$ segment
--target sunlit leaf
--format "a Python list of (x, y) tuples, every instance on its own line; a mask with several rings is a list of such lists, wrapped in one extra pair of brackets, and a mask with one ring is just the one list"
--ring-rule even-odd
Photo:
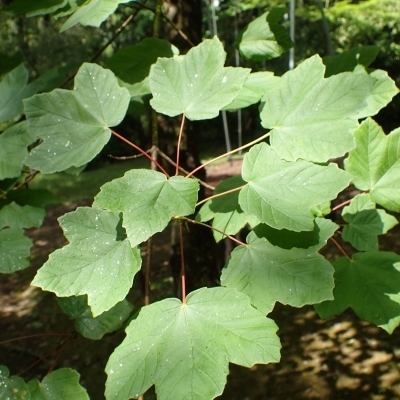
[(276, 229), (286, 229), (296, 231), (312, 231), (314, 226), (314, 217), (310, 208), (336, 198), (338, 193), (348, 186), (352, 176), (338, 168), (336, 164), (329, 164), (325, 166), (314, 164), (304, 160), (293, 162), (280, 159), (276, 151), (267, 144), (263, 143), (255, 146), (246, 154), (242, 168), (242, 177), (248, 183), (239, 193), (239, 203), (244, 213), (256, 215), (258, 219)]
[(20, 228), (39, 228), (42, 223), (45, 216), (45, 211), (43, 208), (33, 207), (28, 205), (24, 206), (21, 206), (13, 202), (1, 208), (0, 209), (0, 229), (5, 227)]
[(175, 399), (212, 399), (222, 393), (228, 372), (228, 362), (250, 367), (256, 363), (278, 362), (279, 358), (280, 343), (276, 334), (277, 326), (262, 313), (252, 307), (247, 296), (230, 289), (220, 287), (209, 289), (204, 288), (189, 294), (184, 305), (177, 299), (167, 299), (143, 308), (136, 320), (132, 321), (126, 330), (127, 336), (110, 357), (106, 369), (108, 376), (106, 387), (106, 397), (112, 399), (124, 399), (137, 398), (147, 390), (151, 385), (155, 384), (158, 400)]
[(0, 273), (12, 273), (29, 267), (30, 250), (32, 243), (30, 239), (24, 235), (23, 229), (17, 228), (8, 228), (0, 230)]
[(394, 227), (398, 222), (395, 217), (386, 213), (384, 210), (377, 210), (376, 205), (371, 199), (370, 194), (363, 194), (355, 197), (349, 205), (343, 209), (342, 213), (343, 219), (349, 224), (344, 227), (342, 235), (343, 240), (350, 242), (358, 251), (367, 251), (378, 250), (378, 240), (377, 235), (385, 234), (388, 230)]
[(132, 0), (88, 0), (83, 3), (67, 20), (63, 25), (60, 31), (62, 32), (72, 27), (78, 23), (84, 26), (92, 26), (99, 27), (104, 20), (116, 10), (119, 4), (127, 3)]
[[(367, 107), (358, 113), (357, 116), (358, 119), (362, 119), (366, 117), (376, 115), (380, 110), (388, 105), (392, 99), (399, 91), (394, 82), (388, 75), (386, 71), (380, 70), (376, 70), (372, 72), (371, 71), (370, 76), (376, 80), (372, 87), (371, 92), (367, 99)], [(366, 74), (364, 68), (359, 69), (361, 70), (355, 72), (359, 73)]]
[(133, 246), (140, 244), (154, 234), (164, 229), (173, 216), (185, 216), (193, 213), (197, 199), (197, 194), (199, 187), (198, 181), (194, 179), (187, 179), (181, 176), (174, 176), (168, 179), (164, 174), (156, 171), (140, 169), (128, 171), (122, 178), (115, 179), (103, 185), (100, 192), (95, 198), (93, 206), (123, 213), (123, 225), (127, 232), (128, 238)]
[(35, 141), (35, 137), (28, 130), (27, 122), (25, 121), (16, 124), (4, 131), (0, 136), (0, 179), (17, 177), (21, 174), (21, 170), (23, 166), (23, 162), (28, 153), (27, 146)]
[(277, 57), (294, 45), (287, 30), (279, 24), (286, 12), (287, 12), (285, 8), (275, 8), (270, 11), (263, 14), (250, 23), (241, 35), (239, 39), (239, 50), (242, 56), (253, 61), (262, 61)]
[(276, 85), (266, 92), (262, 100), (264, 105), (260, 114), (263, 127), (272, 129), (271, 136), (271, 146), (275, 148), (281, 158), (292, 161), (300, 158), (317, 162), (325, 162), (331, 158), (343, 156), (347, 152), (355, 147), (352, 131), (358, 127), (357, 114), (368, 105), (366, 101), (370, 94), (372, 86), (375, 80), (367, 75), (347, 72), (324, 79), (325, 68), (320, 57), (316, 55), (301, 63), (297, 68), (284, 74)]
[(7, 367), (3, 365), (0, 365), (0, 399), (9, 400), (31, 400), (31, 398), (27, 385), (24, 380), (20, 377), (13, 376), (9, 377), (9, 371)]
[(373, 119), (367, 118), (354, 133), (357, 147), (349, 153), (348, 157), (345, 161), (345, 169), (354, 176), (353, 181), (354, 185), (359, 189), (364, 190), (370, 190), (371, 200), (392, 211), (400, 212), (400, 127), (386, 136), (380, 126)]
[(317, 239), (317, 244), (308, 248), (299, 248), (289, 244), (287, 239), (285, 248), (272, 245), (264, 236), (262, 229), (248, 234), (246, 246), (238, 246), (233, 250), (221, 277), (221, 284), (235, 289), (248, 295), (251, 299), (252, 304), (263, 313), (269, 313), (277, 302), (297, 307), (301, 307), (306, 304), (314, 304), (325, 300), (332, 299), (332, 292), (334, 285), (332, 266), (324, 257), (317, 253), (319, 241), (325, 242), (326, 238)]
[(60, 223), (69, 244), (51, 254), (48, 261), (39, 270), (32, 283), (34, 285), (46, 290), (55, 292), (58, 296), (67, 297), (88, 294), (88, 303), (91, 308), (93, 316), (97, 316), (108, 310), (125, 298), (132, 285), (133, 277), (140, 268), (141, 263), (140, 252), (139, 248), (132, 248), (121, 225), (120, 214), (88, 207), (82, 207), (59, 218)]
[(72, 297), (63, 297), (57, 298), (57, 302), (67, 316), (72, 319), (75, 319), (75, 328), (78, 333), (87, 338), (93, 340), (99, 340), (106, 334), (118, 330), (129, 316), (134, 307), (125, 299), (114, 306), (109, 310), (94, 318), (90, 308), (87, 304), (87, 296), (74, 296)]
[[(240, 207), (238, 202), (239, 194), (239, 190), (220, 197), (217, 197), (206, 202), (202, 207), (196, 216), (196, 220), (206, 222), (213, 218), (212, 227), (229, 235), (233, 235), (237, 233), (247, 224), (254, 226), (259, 223), (257, 216), (245, 214)], [(218, 185), (215, 190), (215, 194), (223, 193), (223, 192), (237, 188), (246, 184), (240, 176), (235, 176), (225, 180)], [(222, 233), (214, 230), (213, 233), (216, 243), (225, 237)]]
[(242, 89), (240, 90), (238, 94), (232, 102), (222, 108), (224, 110), (233, 111), (247, 107), (253, 104), (258, 103), (265, 93), (271, 88), (278, 82), (280, 78), (276, 76), (274, 76), (272, 72), (267, 72), (259, 72), (251, 73), (243, 85)]
[(226, 55), (220, 40), (216, 36), (212, 39), (204, 41), (199, 45), (193, 48), (184, 56), (176, 56), (172, 58), (159, 58), (151, 68), (150, 75), (150, 86), (153, 98), (150, 102), (151, 106), (158, 112), (172, 117), (183, 114), (190, 120), (196, 120), (207, 119), (216, 117), (221, 109), (232, 101), (238, 94), (249, 74), (251, 69), (223, 67)]
[(76, 371), (69, 368), (62, 368), (52, 372), (43, 378), (42, 382), (39, 382), (36, 378), (28, 382), (28, 389), (31, 396), (30, 400), (53, 400), (57, 399), (68, 400), (89, 400), (89, 397), (85, 389), (79, 383), (80, 375)]
[(394, 253), (382, 252), (373, 252), (357, 253), (353, 255), (352, 259), (342, 258), (334, 262), (335, 272), (334, 276), (335, 280), (334, 299), (315, 306), (318, 313), (322, 318), (327, 318), (341, 313), (350, 306), (360, 318), (369, 321), (391, 333), (400, 324), (400, 256)]
[(127, 89), (120, 87), (113, 73), (95, 64), (84, 63), (79, 70), (75, 78), (75, 86), (74, 90), (57, 89), (49, 93), (36, 95), (25, 101), (25, 112), (28, 118), (30, 131), (43, 141), (39, 146), (35, 147), (25, 161), (27, 165), (44, 173), (51, 173), (64, 170), (73, 166), (78, 167), (92, 160), (100, 151), (110, 138), (110, 126), (118, 125), (124, 117), (129, 104), (130, 98)]

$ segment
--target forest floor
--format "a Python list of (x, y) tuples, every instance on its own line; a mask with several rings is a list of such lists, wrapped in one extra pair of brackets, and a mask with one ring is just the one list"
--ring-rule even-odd
[[(279, 326), (278, 334), (282, 343), (282, 355), (280, 364), (257, 365), (250, 369), (231, 365), (227, 385), (220, 400), (284, 400), (288, 399), (353, 400), (400, 400), (400, 332), (397, 328), (392, 335), (366, 322), (360, 321), (351, 310), (323, 322), (310, 305), (299, 309), (277, 304), (270, 316)], [(29, 285), (37, 269), (47, 260), (48, 254), (67, 243), (57, 223), (57, 217), (80, 206), (91, 205), (91, 198), (77, 203), (50, 208), (41, 229), (27, 232), (34, 242), (32, 250), (32, 264), (30, 268), (11, 275), (2, 275), (0, 282), (0, 341), (34, 335), (38, 336), (0, 344), (0, 363), (8, 366), (12, 375), (19, 374), (26, 380), (33, 378), (41, 379), (52, 366), (76, 368), (81, 375), (81, 384), (86, 387), (92, 400), (102, 400), (106, 376), (103, 369), (112, 350), (124, 339), (124, 332), (120, 331), (107, 335), (100, 341), (91, 341), (78, 335), (67, 346), (51, 333), (73, 332), (73, 324), (61, 311), (54, 300), (53, 294), (44, 292)], [(169, 236), (167, 232), (154, 236), (154, 268), (155, 272), (153, 297), (171, 295), (173, 288), (168, 265), (169, 253)], [(236, 160), (209, 167), (207, 171), (208, 181), (214, 185), (225, 177), (238, 174), (240, 170), (240, 161)], [(385, 239), (384, 249), (400, 253), (400, 234), (398, 229), (390, 232)], [(135, 304), (141, 296), (140, 279), (136, 279), (129, 298)], [(145, 396), (146, 400), (155, 399), (151, 392)], [(43, 359), (32, 368), (26, 370), (41, 358)]]

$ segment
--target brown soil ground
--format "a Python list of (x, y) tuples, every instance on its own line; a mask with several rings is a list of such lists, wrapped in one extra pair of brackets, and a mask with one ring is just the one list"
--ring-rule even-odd
[[(400, 338), (398, 329), (391, 335), (369, 323), (360, 321), (350, 310), (339, 316), (326, 321), (320, 320), (311, 306), (299, 309), (278, 305), (270, 316), (277, 323), (282, 344), (282, 355), (280, 364), (257, 365), (250, 369), (232, 365), (225, 392), (220, 398), (224, 400), (284, 400), (288, 399), (357, 400), (400, 400)], [(2, 275), (0, 282), (0, 342), (9, 339), (26, 337), (20, 340), (0, 344), (0, 363), (8, 366), (12, 375), (19, 374), (26, 380), (33, 378), (41, 379), (51, 368), (68, 367), (77, 369), (81, 375), (81, 383), (87, 388), (92, 400), (104, 399), (105, 364), (112, 351), (125, 338), (122, 331), (107, 335), (100, 341), (91, 341), (77, 335), (67, 342), (51, 334), (73, 332), (73, 325), (59, 309), (52, 294), (43, 292), (29, 285), (37, 269), (46, 261), (48, 254), (66, 243), (56, 220), (57, 217), (82, 205), (90, 205), (91, 201), (87, 200), (77, 204), (49, 209), (43, 226), (39, 230), (27, 232), (34, 242), (32, 250), (32, 264), (30, 268), (11, 275)], [(153, 298), (169, 296), (174, 290), (168, 267), (169, 249), (169, 237), (168, 232), (155, 235)], [(212, 185), (224, 178), (240, 172), (240, 160), (208, 167), (208, 180)], [(385, 250), (399, 251), (399, 230), (393, 230), (385, 239)], [(141, 291), (140, 278), (135, 280), (129, 299), (140, 307)], [(150, 393), (145, 396), (146, 400), (155, 399), (154, 394)], [(327, 248), (328, 257), (332, 257), (332, 250)]]

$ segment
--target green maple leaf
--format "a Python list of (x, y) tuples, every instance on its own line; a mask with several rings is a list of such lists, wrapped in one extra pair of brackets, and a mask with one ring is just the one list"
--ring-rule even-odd
[(120, 3), (121, 4), (127, 3), (131, 0), (90, 0), (85, 2), (79, 6), (63, 25), (60, 31), (60, 33), (72, 27), (78, 23), (84, 26), (92, 26), (99, 27), (104, 20), (110, 15), (114, 13)]
[(120, 87), (113, 73), (95, 64), (84, 63), (80, 68), (75, 78), (75, 90), (56, 89), (49, 93), (36, 95), (24, 101), (26, 115), (28, 119), (30, 131), (38, 138), (44, 140), (39, 146), (35, 147), (25, 160), (27, 165), (44, 173), (51, 173), (65, 170), (71, 167), (80, 167), (93, 159), (101, 150), (108, 141), (111, 133), (109, 127), (118, 125), (124, 117), (129, 104), (130, 98), (128, 90)]
[(172, 58), (159, 58), (150, 71), (150, 86), (153, 97), (149, 104), (158, 112), (172, 117), (183, 114), (190, 120), (196, 120), (207, 119), (216, 117), (221, 109), (228, 104), (237, 96), (249, 74), (251, 69), (223, 67), (226, 55), (221, 42), (216, 36), (212, 39), (204, 41), (192, 49), (184, 56), (176, 56)]
[(42, 223), (45, 216), (45, 211), (43, 208), (28, 206), (30, 205), (21, 206), (13, 202), (0, 209), (0, 229), (5, 227), (20, 228), (39, 228)]
[(197, 194), (199, 187), (198, 181), (194, 179), (187, 179), (181, 176), (174, 176), (168, 179), (165, 175), (158, 171), (144, 170), (130, 170), (121, 178), (116, 179), (103, 185), (100, 192), (95, 198), (93, 206), (123, 213), (123, 223), (132, 246), (142, 243), (157, 232), (161, 232), (167, 225), (173, 216), (185, 216), (193, 213), (197, 199)]
[(27, 84), (29, 75), (28, 71), (24, 65), (20, 63), (20, 65), (5, 75), (0, 82), (0, 93), (2, 94), (0, 98), (0, 122), (6, 122), (19, 116), (23, 111), (23, 105), (22, 100), (31, 96), (36, 93), (37, 89), (38, 89), (34, 83)]
[(285, 27), (279, 24), (287, 10), (281, 7), (279, 8), (275, 8), (270, 11), (263, 14), (248, 24), (248, 25), (244, 32), (240, 35), (238, 48), (239, 47), (240, 54), (245, 58), (255, 61), (262, 61), (278, 57), (283, 53), (294, 45)]
[(29, 267), (30, 250), (32, 243), (30, 239), (24, 235), (23, 229), (17, 228), (8, 228), (0, 230), (0, 273), (12, 273)]
[(39, 270), (32, 283), (34, 285), (48, 291), (53, 291), (57, 296), (66, 297), (87, 294), (93, 316), (97, 316), (108, 310), (125, 298), (132, 285), (134, 275), (140, 268), (141, 263), (140, 252), (139, 248), (132, 248), (121, 225), (120, 214), (88, 207), (82, 207), (59, 218), (60, 225), (70, 243), (66, 246), (51, 254), (48, 261)]
[[(380, 110), (388, 105), (391, 101), (394, 96), (399, 93), (399, 89), (396, 87), (395, 82), (391, 79), (386, 71), (380, 70), (373, 70), (369, 75), (376, 80), (375, 81), (371, 89), (371, 93), (367, 98), (367, 107), (362, 110), (357, 114), (357, 118), (360, 119), (371, 116), (376, 115)], [(367, 73), (363, 67), (360, 67), (355, 70), (356, 73), (367, 74)]]
[(315, 306), (318, 313), (324, 319), (341, 313), (350, 306), (360, 318), (369, 321), (391, 333), (400, 324), (400, 256), (394, 253), (382, 252), (373, 252), (357, 253), (353, 255), (352, 259), (341, 258), (333, 263), (335, 270), (335, 288), (333, 292), (334, 299)]
[(278, 362), (280, 343), (276, 334), (277, 326), (262, 313), (252, 307), (247, 296), (230, 289), (220, 287), (209, 289), (204, 288), (189, 294), (184, 305), (177, 299), (167, 299), (143, 308), (136, 320), (132, 321), (126, 330), (127, 336), (110, 357), (106, 369), (108, 376), (106, 387), (106, 397), (110, 399), (124, 399), (137, 398), (147, 390), (151, 385), (155, 384), (158, 400), (173, 399), (211, 399), (222, 393), (228, 372), (228, 361), (249, 367), (257, 363)]
[(296, 231), (311, 231), (314, 226), (314, 217), (310, 208), (336, 198), (338, 193), (348, 186), (351, 179), (349, 174), (338, 168), (336, 164), (329, 164), (325, 166), (317, 165), (304, 160), (293, 162), (282, 160), (278, 155), (276, 151), (266, 144), (262, 143), (255, 146), (246, 154), (242, 168), (242, 177), (248, 183), (239, 193), (239, 203), (243, 211), (248, 214), (254, 214), (261, 221), (277, 229), (286, 229)]
[[(251, 299), (252, 304), (263, 313), (270, 313), (277, 301), (283, 304), (288, 304), (295, 307), (301, 307), (306, 304), (314, 304), (332, 298), (332, 291), (334, 286), (333, 269), (330, 263), (316, 251), (326, 243), (328, 236), (333, 234), (332, 226), (327, 227), (322, 225), (323, 231), (316, 224), (313, 234), (299, 240), (295, 233), (290, 237), (282, 237), (275, 238), (277, 244), (285, 247), (273, 246), (267, 239), (271, 233), (271, 228), (258, 227), (247, 236), (247, 246), (239, 246), (234, 249), (222, 273), (221, 280), (222, 285), (233, 288), (248, 295)], [(308, 241), (308, 247), (302, 248), (293, 246), (307, 246), (306, 241)]]
[(80, 376), (76, 371), (69, 368), (62, 368), (52, 372), (48, 375), (40, 382), (36, 379), (33, 379), (27, 384), (31, 400), (51, 400), (55, 399), (70, 400), (89, 400), (89, 397), (86, 391), (79, 383), (79, 378)]
[(396, 218), (388, 214), (383, 210), (377, 210), (376, 205), (371, 199), (370, 194), (362, 194), (355, 197), (352, 201), (349, 206), (345, 207), (342, 212), (343, 219), (349, 224), (344, 227), (342, 235), (343, 240), (350, 242), (358, 251), (367, 251), (378, 250), (378, 240), (377, 235), (385, 234), (390, 229), (394, 227), (398, 222)]
[(349, 153), (348, 157), (345, 161), (345, 169), (354, 176), (353, 183), (358, 189), (370, 191), (372, 201), (392, 211), (400, 212), (400, 127), (386, 136), (380, 126), (373, 119), (367, 118), (354, 133), (357, 147)]
[(0, 134), (0, 180), (8, 178), (12, 178), (20, 176), (23, 165), (23, 161), (28, 154), (27, 146), (35, 141), (35, 136), (28, 131), (28, 125), (26, 121), (15, 124)]
[[(6, 399), (15, 400), (24, 399), (31, 400), (27, 385), (24, 380), (20, 377), (13, 376), (9, 377), (9, 370), (5, 365), (0, 365), (0, 399)], [(21, 396), (17, 397), (16, 394)]]
[(242, 88), (232, 102), (222, 108), (223, 110), (234, 111), (250, 106), (250, 105), (258, 103), (266, 92), (268, 90), (274, 86), (278, 82), (280, 78), (276, 76), (271, 72), (265, 71), (259, 72), (251, 73), (243, 84)]
[[(202, 207), (196, 216), (196, 220), (206, 222), (213, 218), (212, 227), (229, 235), (233, 235), (237, 233), (247, 224), (254, 227), (259, 222), (256, 216), (245, 214), (240, 207), (238, 201), (239, 195), (239, 191), (236, 191), (223, 196), (215, 198), (206, 202)], [(242, 186), (246, 183), (240, 176), (235, 176), (227, 179), (220, 183), (215, 190), (215, 194), (217, 194)], [(216, 241), (217, 242), (226, 237), (225, 235), (217, 231), (213, 231), (213, 235)]]
[(90, 308), (87, 304), (87, 296), (74, 296), (72, 297), (60, 297), (56, 299), (59, 305), (67, 316), (72, 319), (75, 319), (75, 330), (83, 336), (92, 340), (99, 340), (106, 334), (118, 330), (129, 316), (133, 308), (133, 306), (125, 299), (118, 303), (109, 310), (94, 318)]
[(347, 152), (355, 147), (352, 131), (358, 127), (357, 114), (367, 106), (367, 99), (371, 92), (372, 85), (376, 81), (366, 74), (358, 74), (351, 72), (346, 72), (324, 79), (325, 68), (320, 57), (316, 55), (306, 60), (293, 70), (286, 73), (282, 76), (278, 83), (268, 90), (262, 99), (263, 107), (260, 115), (263, 127), (272, 129), (271, 136), (271, 146), (276, 149), (281, 158), (292, 161), (300, 158), (311, 161), (324, 162), (332, 158), (342, 156)]

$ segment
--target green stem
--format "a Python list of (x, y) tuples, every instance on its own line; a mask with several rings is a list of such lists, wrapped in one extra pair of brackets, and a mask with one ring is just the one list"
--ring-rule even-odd
[(182, 303), (186, 303), (186, 290), (185, 269), (184, 253), (183, 238), (183, 228), (181, 224), (179, 224), (179, 235), (180, 245), (181, 265), (181, 289)]
[(206, 227), (223, 235), (239, 245), (243, 246), (247, 246), (248, 245), (235, 238), (218, 229), (211, 226), (207, 224), (194, 220), (190, 219), (186, 217), (176, 217), (176, 219), (184, 220), (190, 223), (200, 225)]
[(186, 176), (188, 178), (193, 175), (202, 168), (222, 158), (240, 151), (246, 148), (250, 147), (267, 138), (270, 134), (270, 132), (268, 132), (268, 133), (255, 140), (235, 149), (221, 155), (203, 164), (196, 168)]
[(183, 113), (182, 118), (181, 125), (178, 140), (177, 145), (176, 164), (176, 175), (180, 174), (179, 173), (180, 152), (181, 141), (182, 137), (185, 120), (185, 116)]
[(225, 195), (231, 193), (241, 190), (246, 185), (242, 185), (242, 186), (220, 193), (214, 195), (200, 201), (196, 204), (196, 207), (214, 198), (220, 197)]

